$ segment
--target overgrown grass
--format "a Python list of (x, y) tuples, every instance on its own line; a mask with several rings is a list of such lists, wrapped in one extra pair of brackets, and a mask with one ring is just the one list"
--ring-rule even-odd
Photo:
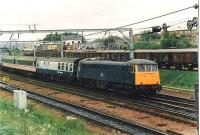
[(174, 87), (188, 89), (194, 90), (194, 86), (197, 81), (198, 77), (198, 73), (196, 72), (190, 71), (186, 71), (170, 70), (160, 70), (161, 84), (164, 86)]
[(13, 102), (9, 101), (5, 99), (0, 96), (0, 134), (3, 135), (88, 135), (93, 134), (85, 129), (83, 121), (79, 120), (65, 120), (67, 119), (60, 116), (57, 116), (56, 113), (51, 110), (43, 108), (35, 108), (33, 104), (29, 103), (28, 112), (24, 112), (23, 110), (19, 110), (13, 107)]

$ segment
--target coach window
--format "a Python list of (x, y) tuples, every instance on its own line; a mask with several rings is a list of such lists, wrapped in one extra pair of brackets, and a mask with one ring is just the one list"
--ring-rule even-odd
[(64, 70), (64, 63), (62, 63), (61, 70)]
[(152, 71), (157, 71), (157, 66), (156, 65), (152, 65)]
[(146, 70), (147, 72), (151, 72), (151, 65), (146, 65)]
[(68, 64), (66, 62), (66, 71), (68, 71)]
[(70, 72), (73, 72), (73, 64), (70, 64)]
[(138, 72), (144, 72), (145, 70), (145, 65), (140, 64), (139, 66), (138, 64)]
[(58, 70), (60, 70), (60, 63), (58, 63)]

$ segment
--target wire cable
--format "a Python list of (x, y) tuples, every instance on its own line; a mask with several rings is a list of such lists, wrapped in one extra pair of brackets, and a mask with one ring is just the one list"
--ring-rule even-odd
[(124, 25), (114, 28), (106, 30), (104, 30), (97, 32), (84, 35), (78, 36), (76, 38), (84, 36), (84, 37), (89, 36), (95, 35), (106, 32), (120, 29), (121, 28), (127, 27), (130, 26), (142, 23), (156, 19), (167, 16), (180, 12), (191, 9), (192, 8), (198, 9), (197, 8), (200, 6), (198, 4), (194, 4), (196, 5), (191, 6), (178, 10), (164, 14), (154, 17), (143, 20), (136, 22), (131, 23), (126, 25)]
[(196, 5), (191, 6), (178, 10), (168, 13), (154, 17), (140, 21), (136, 22), (121, 26), (107, 30), (105, 30), (98, 32), (87, 34), (82, 36), (89, 36), (99, 34), (105, 32), (112, 31), (110, 30), (115, 30), (126, 27), (142, 23), (156, 19), (167, 16), (180, 12), (193, 8), (196, 8), (194, 9), (198, 8), (199, 5), (195, 4)]
[(193, 8), (195, 8), (196, 4), (195, 6), (192, 6), (185, 8), (175, 11), (168, 13), (158, 16), (147, 19), (140, 21), (125, 25), (115, 28), (116, 29), (122, 28), (134, 25), (141, 23), (142, 23), (156, 19), (167, 16), (173, 14), (187, 10)]

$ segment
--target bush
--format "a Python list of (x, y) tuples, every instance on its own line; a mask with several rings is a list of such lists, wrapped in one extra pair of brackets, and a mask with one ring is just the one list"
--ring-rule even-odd
[(168, 48), (172, 47), (181, 48), (188, 48), (192, 46), (189, 39), (188, 39), (186, 34), (182, 34), (178, 36), (177, 36), (173, 33), (165, 32), (164, 35), (163, 40), (162, 38), (161, 44), (163, 48)]
[(155, 43), (145, 42), (139, 42), (133, 45), (134, 50), (135, 49), (157, 49), (161, 48), (161, 46)]
[(145, 41), (150, 42), (152, 40), (158, 40), (162, 37), (161, 36), (160, 34), (156, 32), (144, 31), (143, 35), (142, 33), (141, 36), (141, 41)]

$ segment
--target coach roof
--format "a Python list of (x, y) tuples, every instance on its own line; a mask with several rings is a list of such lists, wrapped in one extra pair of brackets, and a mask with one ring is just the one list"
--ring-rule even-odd
[(64, 57), (66, 58), (48, 58), (38, 59), (38, 61), (43, 61), (56, 62), (73, 62), (79, 59), (80, 58), (68, 58)]

